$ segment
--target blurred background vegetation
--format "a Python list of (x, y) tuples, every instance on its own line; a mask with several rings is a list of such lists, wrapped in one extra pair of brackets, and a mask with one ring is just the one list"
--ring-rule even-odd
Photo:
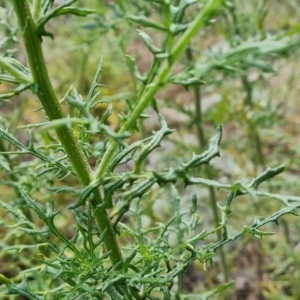
[[(295, 36), (295, 43), (263, 58), (248, 56), (246, 51), (242, 60), (208, 70), (203, 77), (204, 85), (186, 89), (179, 85), (170, 85), (159, 93), (156, 98), (161, 113), (166, 119), (170, 128), (177, 129), (148, 160), (149, 170), (159, 167), (176, 165), (184, 159), (188, 159), (193, 151), (199, 153), (206, 145), (206, 139), (212, 136), (218, 123), (223, 124), (223, 139), (221, 143), (221, 157), (213, 160), (209, 171), (204, 168), (194, 171), (200, 177), (210, 177), (226, 183), (241, 179), (246, 182), (267, 168), (286, 163), (286, 172), (263, 186), (274, 193), (299, 195), (300, 153), (299, 137), (300, 133), (299, 78), (300, 67), (299, 60), (300, 2), (296, 0), (252, 0), (228, 1), (228, 9), (224, 11), (192, 40), (189, 48), (174, 69), (179, 71), (191, 64), (202, 63), (219, 56), (246, 41), (261, 40), (273, 37), (284, 42), (285, 37)], [(74, 16), (62, 16), (49, 23), (46, 28), (55, 38), (43, 37), (44, 53), (52, 82), (59, 98), (63, 97), (72, 83), (83, 97), (87, 94), (99, 62), (104, 57), (100, 81), (104, 85), (101, 89), (101, 100), (113, 101), (114, 115), (109, 119), (111, 128), (118, 128), (118, 114), (126, 105), (125, 98), (133, 99), (138, 91), (137, 84), (128, 66), (127, 54), (134, 58), (141, 74), (147, 71), (153, 59), (152, 55), (137, 34), (138, 25), (131, 23), (122, 16), (131, 14), (149, 15), (153, 19), (160, 20), (161, 14), (146, 1), (78, 1), (78, 5), (98, 10), (99, 13), (82, 19)], [(186, 276), (185, 289), (187, 293), (215, 288), (226, 279), (236, 281), (227, 291), (225, 296), (229, 299), (276, 299), (285, 300), (300, 299), (299, 273), (300, 257), (299, 235), (300, 231), (299, 218), (287, 216), (280, 220), (279, 225), (269, 226), (267, 230), (274, 231), (275, 235), (265, 237), (261, 240), (247, 236), (223, 247), (227, 263), (227, 275), (221, 266), (221, 257), (215, 257), (212, 267), (208, 266), (206, 272), (200, 262), (189, 267)], [(233, 214), (229, 225), (232, 232), (251, 222), (253, 215), (264, 216), (278, 209), (278, 202), (269, 200), (241, 197), (233, 205)], [(9, 126), (13, 128), (42, 120), (43, 114), (32, 111), (39, 108), (39, 104), (30, 93), (15, 98), (1, 106), (1, 114), (10, 114)], [(210, 207), (213, 196), (220, 205), (224, 202), (226, 193), (193, 186), (181, 190), (182, 208), (187, 210), (192, 193), (197, 193), (202, 228), (210, 228), (216, 220)], [(144, 204), (143, 222), (147, 225), (162, 222), (169, 216), (169, 205), (160, 190), (152, 190), (148, 203)], [(146, 136), (159, 127), (154, 117), (142, 121), (139, 135)], [(65, 209), (65, 199), (59, 199), (65, 216), (60, 221), (60, 226), (72, 235), (72, 228), (68, 228), (70, 215)], [(154, 42), (159, 48), (163, 35), (156, 30), (146, 29)], [(94, 110), (94, 114), (101, 116), (107, 105), (99, 104)], [(2, 257), (0, 263), (3, 274), (10, 266), (4, 265), (8, 258)], [(16, 55), (21, 60), (26, 60), (21, 44)], [(195, 13), (193, 6), (188, 9), (187, 17), (192, 20)], [(9, 88), (2, 83), (0, 93)], [(11, 11), (10, 23), (16, 19)], [(0, 236), (6, 234), (5, 229), (0, 229)], [(221, 294), (214, 299), (224, 299), (225, 295)], [(7, 189), (7, 200), (13, 193)], [(22, 261), (16, 268), (22, 268)], [(151, 115), (150, 109), (146, 112)]]

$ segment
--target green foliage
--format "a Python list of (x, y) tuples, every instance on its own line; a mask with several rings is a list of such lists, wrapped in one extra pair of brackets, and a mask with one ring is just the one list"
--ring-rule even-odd
[[(269, 100), (265, 105), (269, 113), (261, 112), (263, 105), (253, 97), (256, 83), (248, 79), (254, 69), (261, 81), (276, 70), (274, 61), (289, 55), (299, 48), (299, 23), (271, 34), (264, 26), (267, 10), (267, 1), (259, 1), (258, 8), (251, 4), (252, 16), (243, 10), (243, 5), (232, 1), (211, 0), (203, 1), (135, 1), (95, 4), (94, 8), (72, 6), (76, 1), (13, 1), (1, 8), (1, 12), (15, 13), (25, 46), (28, 63), (24, 63), (14, 48), (17, 41), (16, 25), (7, 18), (1, 22), (6, 37), (1, 45), (0, 81), (8, 89), (0, 95), (3, 107), (27, 89), (38, 97), (44, 113), (42, 121), (33, 120), (31, 124), (10, 123), (9, 116), (1, 113), (0, 148), (1, 185), (4, 191), (12, 191), (14, 196), (0, 195), (0, 204), (5, 215), (0, 224), (4, 227), (1, 243), (1, 258), (16, 262), (17, 268), (2, 271), (0, 295), (13, 294), (36, 299), (208, 299), (227, 291), (233, 284), (229, 277), (228, 254), (224, 246), (248, 236), (259, 238), (273, 234), (272, 225), (286, 215), (297, 215), (300, 198), (268, 187), (265, 182), (282, 173), (286, 166), (270, 167), (264, 152), (261, 132), (277, 121), (277, 111)], [(102, 35), (114, 34), (132, 77), (133, 87), (125, 101), (128, 106), (119, 113), (116, 129), (109, 126), (114, 109), (113, 100), (101, 99), (100, 91), (106, 87), (100, 83), (103, 64), (102, 58), (88, 90), (82, 94), (72, 84), (60, 101), (51, 84), (41, 46), (49, 37), (53, 38), (58, 33), (48, 31), (54, 21), (70, 15), (86, 17), (82, 29), (89, 33), (100, 31)], [(171, 140), (175, 130), (169, 128), (167, 116), (163, 112), (164, 104), (158, 96), (172, 84), (178, 85), (194, 92), (195, 103), (192, 109), (174, 99), (168, 103), (189, 118), (188, 128), (195, 127), (198, 145), (194, 153), (181, 142), (179, 149), (185, 152), (180, 158), (174, 157), (172, 164), (151, 165), (149, 162), (166, 140)], [(254, 175), (242, 177), (224, 183), (211, 163), (220, 155), (222, 128), (219, 122), (231, 122), (236, 117), (248, 131), (254, 146)], [(198, 263), (206, 270), (213, 266), (217, 254), (220, 258), (224, 280), (208, 291), (198, 289), (192, 294), (186, 291), (184, 280), (188, 268)], [(222, 86), (222, 81), (232, 84), (239, 82), (243, 90), (242, 108), (237, 110), (230, 91), (204, 115), (201, 106), (201, 89), (207, 92)], [(142, 40), (152, 59), (149, 68), (141, 73), (137, 61), (126, 53), (126, 38), (133, 35), (132, 27), (137, 29), (136, 35)], [(223, 49), (214, 51), (199, 44), (198, 38), (216, 36), (224, 45)], [(205, 212), (200, 211), (199, 195), (189, 192), (192, 185), (210, 192), (209, 204), (205, 204)], [(261, 214), (256, 204), (267, 199), (278, 200), (273, 208)], [(155, 115), (160, 127), (146, 131), (145, 125), (151, 115)], [(245, 198), (252, 200), (250, 213), (238, 211)], [(242, 228), (232, 228), (235, 210), (243, 220)], [(208, 140), (204, 121), (211, 122), (216, 131)], [(156, 202), (164, 216), (163, 220), (149, 212)], [(201, 218), (211, 209), (213, 222), (204, 223)], [(225, 145), (243, 153), (241, 146), (225, 141)], [(98, 106), (104, 107), (100, 116), (94, 113)], [(27, 135), (20, 136), (18, 129), (27, 129)], [(86, 43), (92, 48), (94, 37)], [(151, 222), (144, 222), (147, 215)], [(160, 46), (155, 45), (158, 36)]]

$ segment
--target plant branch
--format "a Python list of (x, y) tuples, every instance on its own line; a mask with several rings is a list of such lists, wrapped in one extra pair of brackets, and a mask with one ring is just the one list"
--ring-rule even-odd
[[(39, 36), (37, 27), (32, 18), (27, 0), (13, 0), (12, 3), (18, 19), (19, 27), (23, 37), (30, 68), (34, 82), (34, 91), (39, 99), (46, 113), (50, 120), (62, 119), (65, 118), (62, 109), (56, 96), (49, 78), (43, 55), (41, 44), (41, 37)], [(86, 187), (91, 181), (90, 167), (84, 155), (71, 130), (65, 124), (55, 129), (59, 139), (62, 144), (69, 159), (81, 183)], [(100, 211), (95, 217), (99, 228), (102, 233), (106, 229), (105, 239), (104, 240), (107, 251), (110, 251), (110, 259), (113, 265), (118, 264), (122, 259), (119, 247), (116, 240), (114, 231), (106, 211)], [(98, 189), (94, 190), (94, 197), (98, 204), (102, 202), (101, 196)], [(94, 210), (96, 206), (91, 203)]]
[[(201, 89), (199, 85), (193, 86), (195, 109), (195, 121), (194, 123), (196, 127), (199, 146), (200, 149), (203, 150), (207, 143), (204, 131), (203, 125), (203, 121), (201, 101)], [(210, 205), (212, 209), (215, 225), (217, 229), (220, 224), (219, 211), (217, 205), (217, 199), (214, 187), (212, 186), (208, 186), (209, 193), (210, 197)], [(222, 247), (219, 250), (221, 261), (222, 269), (224, 277), (224, 282), (229, 282), (229, 277), (226, 258), (225, 253)], [(186, 48), (186, 56), (190, 64), (194, 63), (193, 53), (191, 47)], [(203, 166), (203, 169), (207, 178), (212, 179), (213, 177), (211, 173), (211, 169), (207, 166)], [(222, 233), (218, 230), (217, 232), (218, 240), (222, 240)]]
[[(191, 39), (203, 25), (205, 22), (220, 5), (224, 1), (220, 0), (209, 0), (206, 4), (201, 10), (189, 27), (174, 46), (170, 52), (167, 60), (163, 64), (161, 68), (153, 82), (148, 85), (144, 90), (139, 99), (135, 107), (120, 131), (123, 132), (130, 130), (135, 126), (135, 124), (142, 113), (152, 100), (155, 95), (158, 91), (165, 83), (170, 72), (173, 66), (179, 57), (188, 45), (188, 44)], [(110, 158), (117, 149), (117, 143), (111, 143), (106, 152), (103, 159), (95, 173), (95, 178), (101, 178), (104, 174), (106, 170), (107, 164), (108, 164), (106, 160)]]

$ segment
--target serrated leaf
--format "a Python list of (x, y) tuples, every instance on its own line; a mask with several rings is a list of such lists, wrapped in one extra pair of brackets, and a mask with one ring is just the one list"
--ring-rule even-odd
[(180, 33), (188, 29), (190, 25), (189, 23), (185, 24), (171, 24), (171, 25), (170, 29), (173, 34), (176, 35), (179, 33)]
[(172, 130), (168, 128), (167, 123), (164, 118), (161, 114), (158, 114), (158, 119), (160, 123), (161, 127), (161, 129), (153, 134), (148, 144), (144, 145), (142, 145), (140, 154), (139, 155), (135, 160), (135, 168), (134, 173), (139, 173), (141, 164), (146, 157), (155, 149), (159, 147), (161, 142), (165, 136), (170, 134), (174, 132), (176, 130)]
[(99, 11), (92, 9), (81, 8), (73, 7), (64, 7), (55, 14), (55, 16), (66, 15), (66, 14), (70, 14), (82, 17), (84, 17), (90, 14), (99, 14)]
[(72, 14), (78, 16), (83, 17), (89, 14), (95, 14), (99, 13), (98, 11), (90, 9), (80, 8), (69, 6), (71, 4), (75, 2), (77, 0), (69, 0), (51, 10), (51, 11), (47, 12), (48, 8), (53, 5), (48, 4), (46, 9), (43, 9), (44, 15), (39, 18), (38, 23), (38, 31), (41, 37), (42, 36), (49, 36), (53, 38), (53, 35), (45, 30), (45, 26), (49, 20), (56, 17), (61, 15)]
[(138, 34), (143, 40), (145, 44), (150, 51), (151, 52), (154, 54), (158, 54), (161, 53), (162, 50), (156, 47), (153, 43), (149, 35), (144, 32), (144, 31), (137, 29)]
[(212, 138), (208, 141), (208, 150), (199, 155), (193, 154), (193, 155), (192, 159), (188, 162), (186, 163), (182, 163), (184, 170), (202, 165), (203, 164), (207, 164), (213, 158), (217, 156), (219, 156), (219, 149), (218, 147), (220, 143), (222, 136), (222, 128), (220, 124), (217, 128), (217, 134)]
[(206, 82), (206, 81), (199, 79), (195, 77), (191, 77), (186, 79), (183, 79), (177, 78), (176, 77), (169, 81), (172, 82), (170, 83), (182, 85), (184, 88), (188, 87), (192, 85), (198, 85), (205, 84)]
[(4, 284), (7, 288), (10, 294), (15, 294), (24, 296), (31, 300), (43, 300), (44, 298), (37, 295), (32, 291), (31, 291), (26, 277), (24, 275), (24, 282), (20, 284), (17, 284), (15, 283), (11, 280), (4, 276), (5, 275), (0, 274), (0, 282)]
[(146, 192), (147, 191), (151, 188), (154, 183), (156, 183), (156, 178), (149, 178), (140, 183), (135, 185), (135, 186), (128, 191), (125, 192), (120, 195), (120, 197), (127, 200), (127, 199), (131, 200), (134, 198), (142, 197)]
[[(92, 118), (91, 117), (91, 116), (87, 110), (86, 107), (86, 103), (84, 102), (83, 101), (81, 96), (73, 86), (71, 86), (64, 98), (68, 104), (69, 104), (74, 107), (76, 107), (81, 114), (88, 119)], [(69, 94), (69, 91), (72, 91), (73, 96), (72, 98)]]
[(143, 77), (140, 73), (135, 63), (135, 60), (131, 57), (129, 55), (125, 55), (126, 61), (132, 75), (138, 80), (144, 83), (146, 82), (146, 77)]
[(171, 5), (173, 20), (175, 23), (181, 23), (186, 9), (191, 5), (197, 2), (197, 0), (181, 0), (179, 3), (179, 5), (175, 7)]
[(69, 186), (60, 186), (62, 187), (47, 188), (47, 190), (55, 192), (55, 193), (68, 192), (76, 194), (79, 194), (80, 190), (74, 188)]
[(184, 178), (186, 186), (187, 185), (194, 184), (203, 184), (205, 185), (214, 187), (218, 188), (222, 188), (226, 189), (231, 190), (235, 188), (235, 185), (227, 184), (220, 183), (214, 180), (207, 179), (203, 178), (199, 178), (189, 177), (188, 176)]
[(141, 16), (129, 15), (125, 18), (128, 19), (130, 21), (143, 26), (146, 27), (154, 28), (163, 31), (167, 31), (168, 29), (162, 24), (154, 21), (144, 16)]
[(109, 104), (107, 108), (103, 114), (99, 122), (99, 125), (101, 125), (105, 123), (111, 115), (112, 113), (112, 108), (113, 108), (112, 104)]
[(120, 143), (123, 143), (123, 140), (129, 137), (130, 137), (131, 134), (128, 132), (116, 132), (112, 130), (109, 126), (104, 125), (100, 125), (99, 128), (101, 129), (102, 133), (106, 135), (116, 141)]
[[(125, 146), (123, 150), (121, 147), (122, 150), (117, 154), (113, 157), (111, 161), (108, 169), (109, 171), (113, 171), (115, 167), (119, 164), (125, 163), (126, 162), (132, 158), (136, 150), (144, 143), (150, 140), (152, 138), (150, 137), (140, 141), (134, 142), (134, 143), (128, 146)], [(131, 155), (126, 161), (122, 162), (130, 153)]]
[(260, 175), (252, 180), (252, 182), (247, 186), (250, 188), (257, 189), (260, 184), (265, 181), (281, 173), (285, 170), (285, 165), (282, 165), (275, 168), (268, 168)]
[(275, 72), (275, 71), (272, 65), (268, 62), (261, 59), (255, 58), (246, 58), (244, 61), (246, 65), (246, 66), (255, 67), (267, 73), (271, 73)]
[(90, 196), (94, 189), (98, 188), (98, 187), (103, 184), (108, 180), (103, 179), (99, 179), (92, 182), (87, 186), (80, 190), (78, 194), (77, 192), (78, 198), (77, 196), (78, 200), (67, 207), (69, 209), (73, 209), (77, 208), (81, 206), (84, 206), (86, 201)]
[[(234, 284), (234, 281), (229, 281), (231, 282), (224, 283), (218, 286), (217, 288), (210, 291), (206, 292), (196, 295), (195, 296), (198, 297), (200, 297), (196, 299), (202, 300), (206, 300), (211, 298), (211, 297), (216, 295), (220, 293), (221, 292)], [(184, 300), (189, 298), (190, 295), (186, 295), (186, 299), (185, 297), (183, 298)], [(194, 298), (194, 294), (193, 296)]]

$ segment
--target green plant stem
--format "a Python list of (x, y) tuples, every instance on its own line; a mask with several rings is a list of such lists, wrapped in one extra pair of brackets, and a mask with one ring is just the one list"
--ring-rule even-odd
[[(251, 119), (246, 122), (248, 122), (248, 126), (249, 134), (251, 138), (252, 141), (254, 141), (256, 153), (258, 158), (258, 162), (263, 168), (264, 169), (266, 168), (265, 159), (263, 153), (261, 139), (256, 127), (256, 123), (255, 125)], [(245, 100), (244, 101), (245, 105), (253, 109), (253, 87), (247, 78), (245, 74), (243, 77), (242, 75), (242, 83), (244, 88), (246, 92)]]
[[(201, 89), (199, 85), (193, 86), (195, 109), (195, 121), (194, 123), (196, 127), (198, 140), (200, 149), (204, 149), (207, 141), (205, 135), (203, 127), (203, 123), (201, 101)], [(210, 204), (213, 212), (214, 220), (216, 228), (218, 228), (220, 224), (220, 219), (218, 211), (216, 195), (215, 190), (211, 185), (208, 188), (210, 196)], [(226, 259), (223, 247), (219, 249), (224, 278), (224, 282), (229, 282), (229, 277)], [(187, 59), (190, 64), (193, 64), (194, 62), (193, 54), (190, 45), (185, 50)], [(210, 169), (204, 166), (204, 171), (208, 179), (213, 179), (211, 174)], [(220, 230), (217, 231), (218, 240), (222, 240), (222, 234)], [(178, 0), (177, 3), (178, 6)]]
[[(256, 123), (255, 125), (251, 119), (247, 120), (248, 130), (251, 141), (254, 141), (255, 149), (258, 158), (257, 161), (265, 170), (265, 162), (262, 150), (262, 145), (259, 134), (256, 128)], [(246, 94), (244, 101), (245, 106), (253, 109), (253, 87), (245, 74), (241, 78), (242, 84)], [(258, 278), (262, 281), (262, 266), (263, 262), (262, 259), (260, 241), (255, 241), (256, 249), (255, 253), (257, 260), (256, 266)], [(232, 19), (233, 25), (233, 36), (242, 36), (242, 31), (239, 26), (238, 18), (237, 17), (235, 5), (230, 9), (230, 14)], [(236, 41), (232, 41), (232, 45), (236, 46)], [(261, 290), (259, 290), (259, 294), (261, 295)], [(255, 207), (256, 211), (257, 209), (256, 205)], [(256, 169), (256, 164), (255, 167)]]
[[(204, 149), (207, 141), (204, 133), (203, 124), (201, 101), (201, 89), (199, 85), (193, 87), (195, 106), (195, 123), (197, 131), (197, 136), (199, 144), (200, 150)], [(220, 219), (218, 211), (217, 203), (217, 199), (214, 187), (210, 186), (208, 187), (210, 198), (210, 204), (213, 212), (214, 220), (216, 228), (220, 226)], [(223, 247), (219, 249), (224, 278), (224, 282), (229, 282), (229, 277), (226, 259)], [(193, 64), (193, 56), (192, 51), (189, 46), (186, 50), (186, 55), (189, 62)], [(213, 177), (209, 168), (203, 165), (205, 174), (208, 179), (212, 179)], [(218, 229), (217, 234), (219, 240), (222, 240), (222, 233)]]
[[(257, 160), (256, 158), (257, 163), (255, 167), (258, 165), (262, 166), (263, 169), (266, 169), (265, 158), (263, 153), (263, 149), (261, 139), (255, 123), (251, 119), (247, 120), (250, 140), (254, 142), (256, 154), (257, 154)], [(254, 240), (255, 250), (254, 254), (256, 257), (256, 270), (259, 280), (262, 281), (263, 279), (263, 270), (262, 268), (263, 264), (262, 249), (260, 240)], [(245, 75), (242, 78), (242, 83), (244, 88), (246, 92), (246, 96), (244, 101), (245, 105), (253, 109), (253, 87)], [(259, 215), (259, 207), (255, 206), (255, 210)], [(259, 290), (260, 296), (261, 299), (261, 290)]]
[[(41, 44), (41, 38), (38, 34), (37, 28), (32, 18), (28, 4), (26, 0), (12, 0), (13, 7), (18, 19), (19, 27), (22, 34), (25, 46), (30, 68), (35, 85), (34, 90), (50, 120), (60, 119), (64, 117), (63, 111), (55, 94), (49, 78), (43, 55)], [(63, 146), (68, 157), (81, 183), (86, 187), (91, 181), (90, 168), (87, 161), (72, 132), (66, 125), (63, 125), (55, 129), (58, 137)], [(110, 252), (110, 259), (113, 265), (119, 264), (122, 260), (121, 252), (117, 243), (112, 225), (106, 211), (103, 211), (95, 215), (98, 226), (101, 232), (106, 231), (104, 242), (106, 247), (106, 250)], [(94, 197), (98, 204), (102, 202), (100, 193), (97, 188), (94, 192)], [(91, 204), (94, 210), (94, 205)]]
[[(135, 107), (126, 121), (120, 131), (121, 132), (127, 131), (132, 129), (137, 121), (139, 119), (140, 115), (149, 104), (159, 89), (164, 85), (171, 70), (178, 58), (188, 45), (188, 44), (191, 39), (203, 25), (205, 22), (211, 15), (221, 4), (224, 0), (209, 0), (201, 10), (189, 27), (184, 33), (174, 46), (170, 52), (167, 60), (163, 63), (161, 68), (153, 82), (147, 86), (146, 86), (137, 103)], [(95, 172), (95, 178), (100, 178), (104, 175), (109, 162), (108, 160), (112, 157), (117, 148), (117, 143), (111, 143), (106, 152), (98, 168)]]

